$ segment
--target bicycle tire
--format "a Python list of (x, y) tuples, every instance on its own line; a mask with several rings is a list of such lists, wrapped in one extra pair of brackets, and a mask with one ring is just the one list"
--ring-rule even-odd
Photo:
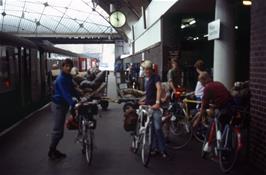
[(231, 127), (230, 126), (227, 132), (228, 132), (228, 141), (226, 145), (225, 137), (222, 138), (221, 145), (222, 149), (219, 150), (219, 162), (220, 168), (222, 172), (227, 173), (232, 170), (238, 158), (239, 151), (238, 148), (238, 141), (237, 134), (233, 128)]
[[(179, 120), (181, 121), (171, 121), (170, 128), (171, 133), (169, 136), (170, 143), (167, 145), (172, 149), (177, 150), (182, 148), (186, 146), (190, 141), (191, 140), (193, 135), (192, 136), (192, 131), (191, 124), (188, 122), (184, 120)], [(174, 123), (175, 122), (177, 123)], [(176, 134), (173, 134), (174, 133)]]
[(193, 136), (196, 140), (197, 141), (200, 143), (204, 143), (207, 133), (209, 126), (205, 126), (202, 122), (199, 122), (196, 126), (192, 127), (192, 130)]
[(141, 137), (139, 136), (133, 135), (132, 138), (132, 144), (131, 146), (133, 153), (137, 154), (136, 153), (138, 152), (140, 144), (139, 138)]
[(152, 138), (152, 133), (151, 124), (150, 124), (146, 127), (145, 132), (142, 136), (142, 143), (141, 156), (142, 162), (145, 167), (147, 167), (150, 161), (151, 152)]
[(132, 149), (133, 153), (137, 153), (139, 149), (140, 145), (140, 142), (142, 138), (142, 136), (139, 132), (140, 128), (140, 123), (139, 118), (136, 125), (135, 133), (133, 134), (132, 135)]
[(83, 149), (84, 151), (87, 164), (90, 165), (92, 161), (93, 153), (93, 133), (92, 133), (93, 131), (87, 128), (86, 128), (84, 133), (83, 144)]

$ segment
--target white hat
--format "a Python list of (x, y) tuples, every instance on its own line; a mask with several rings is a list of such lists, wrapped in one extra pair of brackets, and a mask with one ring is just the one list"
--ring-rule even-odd
[(148, 68), (152, 69), (152, 65), (153, 65), (151, 61), (149, 60), (145, 60), (141, 65), (143, 68), (148, 69), (150, 69)]

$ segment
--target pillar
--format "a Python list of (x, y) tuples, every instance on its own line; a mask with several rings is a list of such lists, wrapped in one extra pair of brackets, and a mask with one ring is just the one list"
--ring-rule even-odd
[(220, 39), (214, 41), (214, 64), (213, 73), (214, 81), (218, 81), (222, 82), (229, 90), (232, 87), (235, 79), (234, 73), (235, 59), (235, 53), (234, 55), (235, 47), (235, 42), (234, 21), (234, 13), (233, 4), (231, 3), (227, 0), (216, 0), (215, 15), (215, 19), (220, 19), (221, 21), (221, 27), (220, 31), (221, 31)]

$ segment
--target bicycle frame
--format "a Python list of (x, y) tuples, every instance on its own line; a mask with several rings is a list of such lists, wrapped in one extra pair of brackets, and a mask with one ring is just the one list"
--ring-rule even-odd
[[(137, 153), (139, 148), (140, 144), (142, 145), (141, 154), (142, 162), (145, 167), (148, 165), (150, 159), (150, 155), (152, 140), (151, 127), (152, 129), (152, 116), (153, 110), (149, 107), (151, 106), (142, 105), (144, 106), (139, 106), (139, 109), (137, 109), (138, 121), (137, 127), (138, 126), (140, 126), (136, 128), (136, 132), (132, 134), (132, 146), (134, 153)], [(145, 147), (147, 146), (148, 150), (146, 151)], [(146, 117), (143, 116), (147, 115), (146, 116)], [(148, 140), (145, 139), (148, 138)]]
[[(82, 147), (82, 152), (85, 153), (87, 164), (90, 165), (92, 160), (93, 148), (94, 130), (96, 126), (96, 120), (93, 119), (93, 115), (95, 114), (92, 109), (93, 106), (91, 105), (97, 105), (97, 103), (95, 102), (86, 102), (84, 103), (80, 103), (76, 108), (76, 112), (78, 119), (79, 127), (77, 139), (81, 143)], [(80, 140), (79, 137), (79, 136), (81, 136)]]
[(225, 173), (230, 171), (233, 167), (238, 157), (239, 152), (242, 147), (242, 142), (240, 128), (239, 126), (233, 123), (233, 121), (236, 116), (234, 114), (230, 121), (223, 126), (223, 129), (218, 119), (222, 116), (220, 112), (216, 108), (214, 117), (212, 122), (211, 123), (208, 137), (205, 142), (203, 146), (202, 157), (205, 157), (207, 152), (211, 151), (209, 146), (216, 137), (216, 144), (214, 148), (214, 153), (219, 159), (219, 163), (221, 171)]
[[(147, 106), (145, 109), (143, 106), (139, 106), (141, 107), (137, 110), (137, 113), (139, 117), (139, 121), (141, 125), (139, 126), (141, 126), (139, 130), (140, 135), (141, 134), (145, 133), (145, 131), (148, 125), (150, 124), (152, 115), (152, 110), (148, 109), (150, 108), (147, 109)], [(144, 115), (148, 116), (147, 117), (146, 121), (144, 121)]]
[[(225, 148), (228, 144), (229, 130), (230, 126), (233, 126), (233, 129), (237, 135), (237, 151), (239, 151), (242, 147), (243, 146), (241, 136), (240, 128), (237, 126), (235, 126), (231, 125), (231, 122), (225, 125), (223, 131), (221, 131), (221, 127), (219, 125), (218, 118), (216, 117), (215, 116), (212, 122), (210, 127), (211, 127), (207, 142), (208, 142), (209, 146), (212, 141), (213, 141), (215, 135), (216, 139), (217, 149), (225, 149)], [(226, 140), (222, 148), (221, 144), (221, 141), (224, 140)], [(216, 134), (214, 134), (214, 129), (215, 131)]]

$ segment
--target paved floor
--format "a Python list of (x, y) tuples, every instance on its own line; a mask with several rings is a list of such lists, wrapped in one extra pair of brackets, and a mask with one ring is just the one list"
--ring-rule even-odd
[[(98, 119), (98, 125), (96, 131), (96, 147), (92, 164), (89, 168), (86, 165), (79, 144), (73, 142), (77, 132), (66, 130), (64, 138), (60, 144), (59, 149), (67, 153), (67, 158), (61, 161), (50, 161), (47, 157), (47, 150), (49, 143), (51, 127), (52, 122), (50, 109), (49, 107), (38, 113), (23, 123), (6, 135), (0, 139), (0, 174), (5, 175), (44, 175), (48, 174), (53, 175), (77, 175), (88, 174), (107, 175), (111, 174), (122, 175), (169, 175), (196, 175), (200, 174), (211, 175), (217, 175), (222, 174), (219, 169), (218, 164), (209, 160), (202, 160), (200, 157), (200, 146), (197, 142), (193, 141), (184, 149), (177, 151), (169, 151), (169, 159), (165, 160), (159, 157), (152, 158), (149, 168), (143, 167), (141, 163), (140, 158), (129, 151), (130, 139), (129, 135), (122, 129), (122, 117), (121, 106), (116, 104), (111, 104), (110, 110), (101, 112), (102, 117)], [(250, 174), (249, 168), (241, 161), (234, 170), (230, 174), (235, 175), (237, 174), (246, 175)]]
[[(24, 122), (7, 134), (0, 138), (0, 175), (83, 175), (87, 174), (94, 175), (181, 175), (221, 175), (218, 164), (212, 161), (201, 159), (200, 154), (201, 145), (193, 140), (188, 146), (181, 150), (177, 151), (168, 150), (169, 158), (165, 160), (159, 157), (152, 157), (149, 168), (143, 167), (139, 157), (129, 151), (130, 139), (129, 134), (123, 130), (122, 106), (117, 104), (111, 104), (109, 110), (101, 112), (102, 118), (97, 118), (98, 124), (95, 131), (96, 145), (92, 164), (89, 168), (85, 163), (85, 160), (82, 154), (80, 145), (74, 142), (76, 131), (65, 130), (65, 135), (58, 148), (67, 154), (67, 158), (60, 161), (50, 161), (47, 156), (48, 147), (49, 145), (52, 122), (50, 107), (46, 108)], [(230, 175), (240, 175), (258, 174), (251, 170), (246, 162), (240, 161)], [(108, 94), (112, 93), (114, 85), (114, 81), (108, 81), (113, 84), (108, 89)]]

